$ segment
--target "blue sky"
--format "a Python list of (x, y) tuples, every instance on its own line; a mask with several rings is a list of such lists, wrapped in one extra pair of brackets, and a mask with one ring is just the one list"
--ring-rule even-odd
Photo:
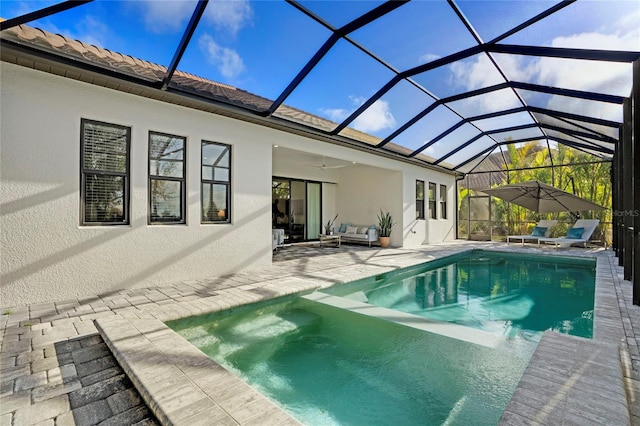
[[(232, 85), (274, 100), (331, 33), (283, 1), (269, 0), (256, 1), (236, 0), (232, 1), (211, 1), (179, 67), (184, 71)], [(62, 35), (167, 66), (195, 6), (195, 1), (136, 1), (98, 1), (28, 24)], [(405, 70), (474, 45), (474, 40), (445, 1), (424, 0), (410, 2), (370, 25), (351, 34), (353, 40), (375, 53), (393, 69)], [(506, 39), (503, 43), (547, 46), (640, 51), (640, 1), (579, 0), (551, 17)], [(285, 103), (289, 105), (340, 122), (391, 78), (393, 73), (345, 41), (340, 41)], [(504, 55), (493, 55), (503, 71), (514, 80), (581, 90), (588, 90), (627, 96), (631, 87), (630, 66)], [(556, 4), (550, 1), (460, 1), (456, 2), (485, 42)], [(383, 139), (434, 100), (409, 84), (401, 84), (370, 108), (353, 126)], [(437, 96), (442, 97), (502, 82), (485, 55), (478, 55), (415, 77), (415, 81)], [(300, 2), (336, 28), (382, 3), (367, 1), (314, 1)], [(437, 123), (418, 123), (413, 132), (407, 132), (398, 142), (410, 147), (419, 146), (457, 121), (457, 116), (445, 110), (435, 112)], [(464, 115), (476, 115), (499, 108), (519, 106), (517, 98), (507, 91), (457, 103), (458, 112)], [(11, 18), (58, 2), (1, 0), (1, 17)], [(528, 103), (565, 110), (573, 106), (564, 99), (540, 97), (532, 93), (522, 93)], [(601, 118), (620, 119), (620, 109), (601, 105), (581, 107), (574, 108), (597, 108)]]

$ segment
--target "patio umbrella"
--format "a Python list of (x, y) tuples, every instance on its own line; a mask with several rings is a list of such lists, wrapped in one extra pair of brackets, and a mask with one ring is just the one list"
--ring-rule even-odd
[(558, 212), (567, 211), (571, 212), (591, 210), (604, 210), (606, 208), (572, 194), (535, 180), (513, 184), (482, 190), (481, 192), (494, 196), (534, 211), (538, 213)]

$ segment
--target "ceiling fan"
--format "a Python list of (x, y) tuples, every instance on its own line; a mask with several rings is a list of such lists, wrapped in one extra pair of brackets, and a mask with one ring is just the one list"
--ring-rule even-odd
[(309, 166), (318, 168), (324, 171), (328, 169), (335, 169), (344, 167), (347, 165), (327, 165), (326, 162), (326, 157), (323, 157), (322, 163), (321, 165), (309, 164), (308, 163)]

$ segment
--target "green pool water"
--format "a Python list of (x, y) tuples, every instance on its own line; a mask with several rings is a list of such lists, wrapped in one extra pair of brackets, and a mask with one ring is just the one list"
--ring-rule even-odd
[[(593, 305), (594, 262), (555, 258), (535, 258), (475, 251), (461, 255), (332, 288), (333, 298), (362, 307), (380, 305), (387, 313), (382, 319), (358, 309), (345, 309), (306, 298), (293, 297), (247, 306), (224, 312), (169, 322), (170, 327), (213, 359), (235, 373), (306, 425), (495, 425), (499, 420), (534, 350), (542, 331), (551, 328), (562, 332), (590, 334)], [(409, 322), (443, 320), (455, 324), (449, 326), (494, 338), (493, 345), (476, 344), (472, 341), (424, 331), (405, 325)], [(387, 312), (399, 312), (398, 317), (404, 315), (404, 325)], [(551, 309), (560, 308), (563, 313), (557, 313)]]

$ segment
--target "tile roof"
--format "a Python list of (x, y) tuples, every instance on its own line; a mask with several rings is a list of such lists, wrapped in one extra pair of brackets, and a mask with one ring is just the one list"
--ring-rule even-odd
[[(77, 60), (102, 68), (131, 76), (151, 82), (161, 83), (167, 71), (165, 66), (143, 60), (89, 44), (37, 28), (21, 25), (5, 30), (2, 34), (2, 39), (32, 46), (45, 51)], [(266, 112), (274, 101), (241, 89), (178, 70), (174, 74), (169, 86), (174, 89), (260, 112)], [(332, 131), (338, 124), (289, 106), (281, 105), (273, 115), (301, 124), (313, 127), (325, 131)], [(353, 129), (346, 129), (343, 134), (348, 137), (370, 144), (378, 144), (381, 139)]]
[[(154, 84), (159, 88), (167, 71), (168, 67), (92, 45), (57, 34), (25, 25), (20, 25), (8, 29), (0, 33), (0, 38), (59, 56), (120, 74), (126, 75)], [(221, 83), (188, 73), (176, 70), (169, 84), (170, 88), (182, 93), (195, 95), (200, 98), (235, 106), (260, 113), (266, 112), (274, 101), (230, 85)], [(329, 133), (336, 127), (337, 123), (295, 108), (282, 104), (271, 116)], [(371, 146), (377, 145), (383, 139), (358, 130), (348, 127), (340, 131), (340, 136)], [(387, 152), (400, 154), (400, 158), (408, 156), (413, 151), (393, 143), (387, 143), (384, 148)], [(416, 156), (417, 160), (433, 162), (434, 158), (422, 153)]]
[[(168, 67), (92, 45), (57, 34), (25, 25), (20, 25), (8, 29), (0, 33), (2, 39), (50, 53), (121, 74), (127, 75), (160, 86)], [(242, 89), (177, 70), (170, 81), (169, 87), (180, 92), (258, 112), (266, 112), (271, 106), (273, 101)], [(279, 118), (325, 132), (330, 132), (336, 127), (337, 123), (295, 108), (283, 104), (273, 113), (273, 117)], [(347, 127), (340, 132), (340, 136), (360, 142), (373, 147), (381, 142), (381, 138)], [(411, 154), (411, 150), (389, 142), (385, 147), (387, 151), (407, 156)], [(435, 159), (420, 153), (416, 159), (431, 162)]]

